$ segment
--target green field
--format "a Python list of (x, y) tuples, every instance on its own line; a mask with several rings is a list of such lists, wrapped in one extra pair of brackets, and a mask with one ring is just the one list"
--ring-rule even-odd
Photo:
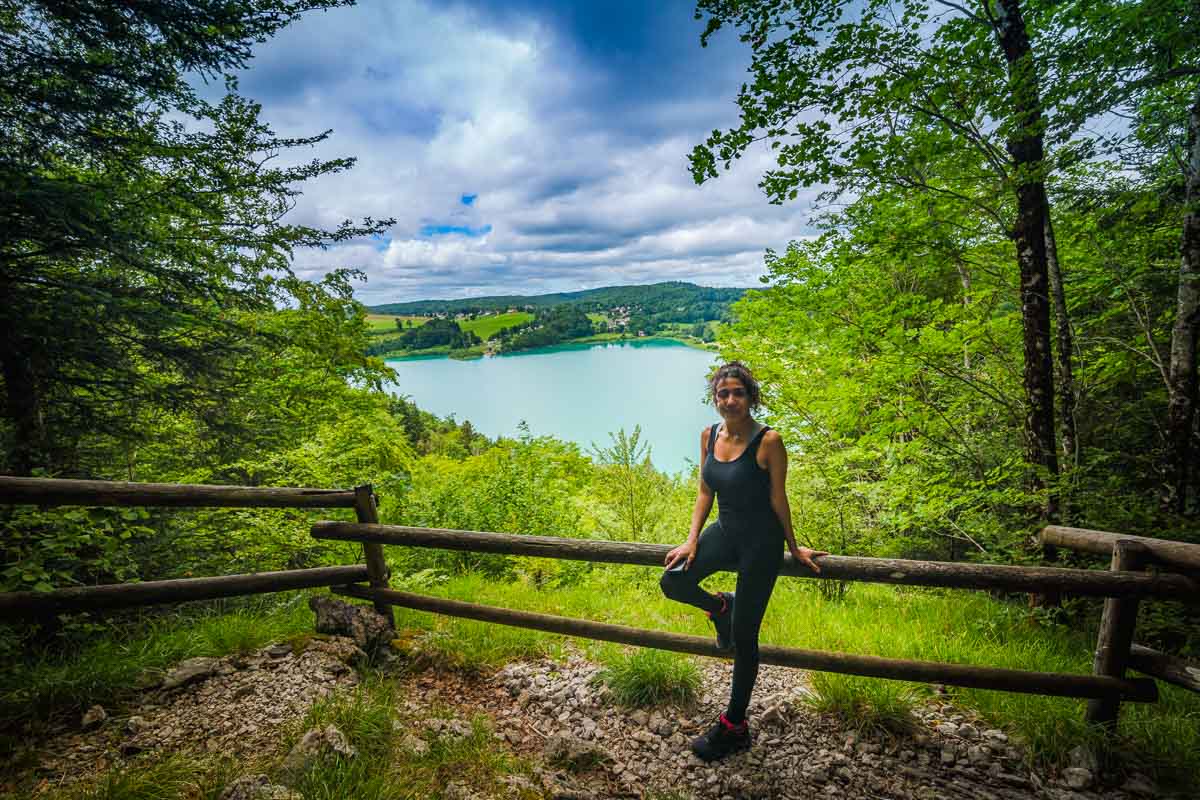
[(527, 312), (506, 312), (506, 313), (484, 316), (478, 318), (474, 320), (460, 320), (460, 327), (464, 330), (472, 332), (484, 340), (499, 330), (528, 322), (534, 318), (534, 314)]
[(367, 322), (370, 335), (380, 335), (397, 332), (396, 320), (401, 319), (409, 321), (415, 326), (419, 326), (428, 320), (428, 317), (395, 315), (367, 314)]
[[(459, 320), (460, 327), (464, 330), (473, 332), (484, 340), (499, 330), (528, 322), (535, 316), (527, 311), (506, 313), (484, 316), (471, 320)], [(410, 320), (415, 327), (428, 321), (429, 317), (379, 314), (367, 314), (367, 321), (371, 335), (376, 336), (397, 332), (396, 319)]]

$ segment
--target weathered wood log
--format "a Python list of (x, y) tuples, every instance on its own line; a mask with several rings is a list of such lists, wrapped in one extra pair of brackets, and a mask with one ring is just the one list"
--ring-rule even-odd
[[(816, 574), (787, 556), (781, 574), (788, 576), (956, 588), (995, 589), (1026, 593), (1052, 588), (1079, 595), (1096, 596), (1153, 596), (1200, 603), (1200, 581), (1178, 574), (1115, 573), (1092, 570), (833, 556), (819, 558), (820, 574)], [(311, 531), (314, 538), (347, 541), (364, 541), (382, 544), (429, 547), (455, 550), (642, 565), (661, 567), (670, 545), (662, 545), (552, 537), (333, 522), (315, 522)]]
[(18, 618), (46, 616), (55, 614), (210, 599), (345, 584), (367, 580), (368, 572), (365, 565), (353, 565), (211, 577), (165, 580), (148, 582), (62, 588), (46, 592), (22, 592), (0, 593), (0, 620), (8, 621)]
[(53, 479), (0, 476), (0, 504), (114, 506), (181, 507), (299, 507), (303, 508), (354, 507), (355, 492), (343, 490), (306, 488), (144, 483), (87, 480)]
[[(1094, 675), (1120, 679), (1124, 677), (1136, 624), (1139, 601), (1135, 596), (1105, 599), (1094, 659)], [(1137, 570), (1144, 564), (1148, 555), (1147, 548), (1139, 542), (1131, 540), (1119, 540), (1112, 545), (1111, 571), (1116, 572)], [(1115, 693), (1105, 697), (1089, 700), (1086, 716), (1087, 722), (1111, 729), (1115, 728), (1119, 713), (1120, 695)]]
[(1174, 566), (1189, 572), (1200, 571), (1200, 544), (1196, 544), (1062, 526), (1048, 526), (1041, 531), (1040, 538), (1043, 544), (1049, 544), (1084, 552), (1106, 555), (1111, 554), (1114, 543), (1119, 540), (1136, 541), (1146, 547), (1150, 558), (1165, 565)]
[[(935, 662), (915, 661), (764, 645), (760, 647), (760, 656), (763, 663), (813, 670), (905, 681), (946, 684), (973, 688), (1085, 698), (1104, 696), (1115, 691), (1128, 701), (1153, 702), (1158, 698), (1156, 684), (1151, 680), (1119, 680), (1085, 675), (1050, 673)], [(392, 590), (379, 590), (358, 585), (333, 588), (335, 594), (369, 600), (384, 597), (395, 606), (560, 634), (720, 658), (732, 658), (728, 652), (718, 651), (712, 638), (664, 632), (538, 613), (513, 610)]]
[(1200, 694), (1200, 663), (1194, 662), (1178, 657), (1170, 656), (1142, 645), (1132, 644), (1130, 654), (1129, 667), (1135, 670)]
[[(362, 542), (371, 587), (384, 589), (389, 588), (390, 571), (386, 563), (382, 547), (379, 543)], [(379, 517), (372, 486), (368, 484), (355, 487), (355, 508), (358, 521), (365, 524), (379, 524)], [(390, 627), (395, 627), (394, 614), (390, 605), (378, 597), (374, 602), (375, 610), (386, 619)]]

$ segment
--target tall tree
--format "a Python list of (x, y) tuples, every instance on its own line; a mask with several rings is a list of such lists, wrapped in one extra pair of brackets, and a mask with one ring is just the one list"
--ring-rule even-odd
[[(844, 192), (859, 193), (875, 186), (916, 187), (990, 213), (1014, 245), (1023, 314), (1026, 459), (1037, 482), (1055, 478), (1058, 468), (1055, 438), (1051, 327), (1045, 231), (1048, 209), (1045, 186), (1048, 139), (1064, 149), (1081, 122), (1073, 112), (1075, 73), (1056, 74), (1052, 91), (1043, 91), (1043, 76), (1022, 3), (1016, 0), (962, 4), (913, 0), (852, 2), (702, 0), (697, 13), (709, 17), (703, 41), (725, 25), (736, 27), (753, 52), (752, 79), (738, 95), (742, 123), (735, 129), (714, 132), (691, 156), (692, 173), (698, 182), (716, 176), (719, 163), (726, 168), (755, 142), (766, 138), (777, 152), (777, 168), (767, 172), (761, 185), (774, 203), (796, 198), (801, 187), (826, 187), (826, 199)], [(976, 170), (951, 181), (924, 166), (954, 153)], [(991, 189), (1002, 185), (1007, 198), (998, 202)], [(1052, 496), (1046, 511), (1055, 513)]]
[(90, 429), (122, 430), (138, 403), (180, 408), (228, 390), (250, 342), (261, 335), (246, 312), (270, 309), (306, 290), (289, 269), (295, 247), (318, 246), (379, 230), (385, 223), (348, 221), (333, 232), (283, 222), (303, 180), (351, 167), (352, 159), (314, 161), (293, 167), (274, 167), (272, 157), (288, 148), (314, 144), (329, 134), (290, 139), (278, 137), (260, 120), (258, 105), (232, 94), (216, 104), (202, 100), (188, 82), (189, 75), (212, 79), (245, 65), (252, 47), (306, 11), (344, 4), (338, 0), (184, 0), (172, 4), (91, 0), (24, 2), (0, 0), (0, 288), (6, 299), (0, 314), (0, 372), (5, 390), (4, 469), (26, 474), (35, 469), (76, 472), (75, 442)]

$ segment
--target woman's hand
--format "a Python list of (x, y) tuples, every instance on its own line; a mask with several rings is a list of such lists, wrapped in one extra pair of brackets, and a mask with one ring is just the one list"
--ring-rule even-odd
[(686, 559), (685, 570), (690, 567), (696, 555), (697, 545), (696, 541), (690, 540), (676, 547), (669, 551), (664, 561), (665, 566), (669, 569), (675, 567), (679, 561)]
[(798, 547), (789, 547), (790, 552), (792, 557), (796, 562), (808, 567), (815, 573), (820, 573), (820, 567), (813, 559), (831, 554), (825, 551), (818, 551), (802, 546)]

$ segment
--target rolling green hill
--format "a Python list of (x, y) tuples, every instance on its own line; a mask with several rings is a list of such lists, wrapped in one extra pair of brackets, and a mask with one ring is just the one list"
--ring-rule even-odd
[[(640, 309), (646, 316), (674, 312), (676, 318), (671, 321), (699, 321), (703, 319), (719, 319), (731, 303), (741, 298), (748, 289), (704, 287), (684, 282), (664, 282), (654, 284), (604, 287), (574, 292), (533, 295), (504, 295), (452, 300), (425, 300), (372, 306), (368, 309), (375, 314), (428, 316), (432, 315), (505, 311), (509, 309), (532, 310), (565, 304), (578, 305), (585, 311), (596, 312), (622, 307)], [(691, 320), (684, 317), (706, 313)]]

